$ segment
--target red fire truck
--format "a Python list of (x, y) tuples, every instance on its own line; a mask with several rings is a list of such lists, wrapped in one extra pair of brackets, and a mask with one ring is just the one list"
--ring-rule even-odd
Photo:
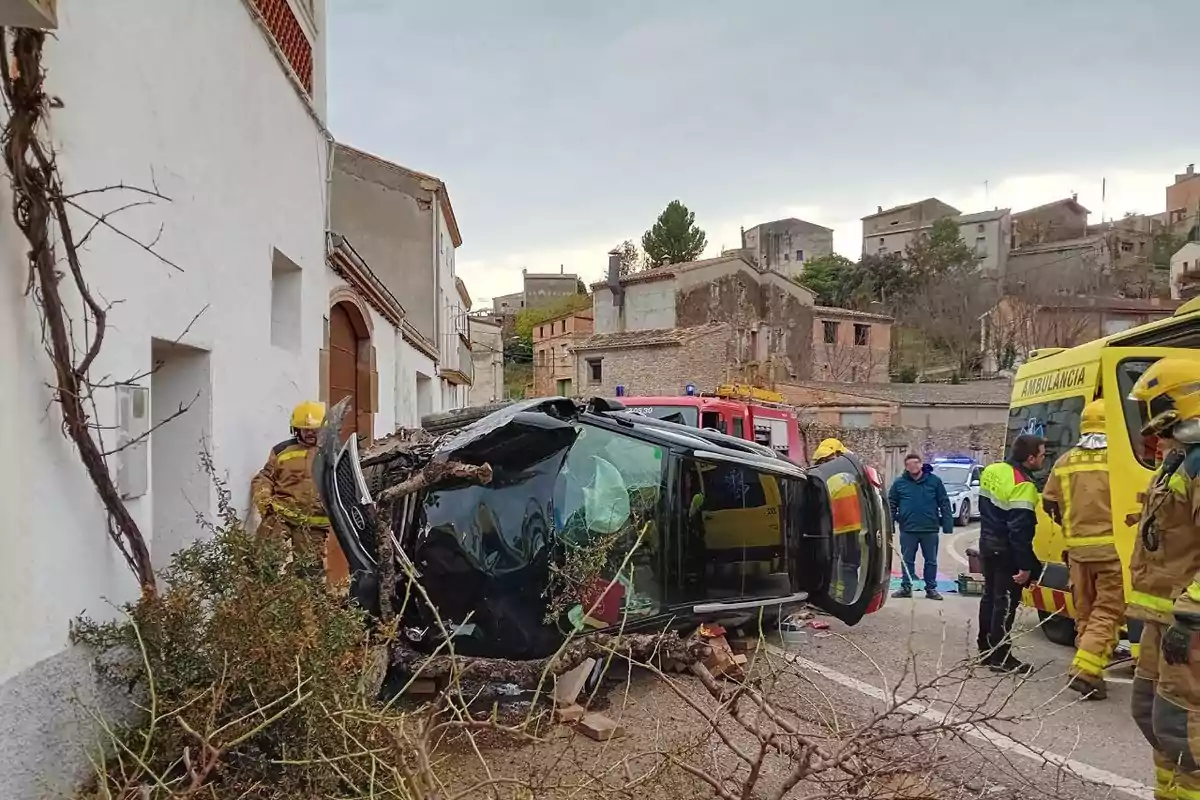
[(618, 399), (631, 412), (695, 427), (715, 429), (723, 433), (771, 447), (780, 454), (799, 464), (806, 464), (805, 448), (794, 409), (784, 403), (784, 398), (779, 393), (742, 384), (727, 384), (718, 387), (715, 393), (698, 393), (690, 384), (683, 396), (625, 396), (618, 386)]

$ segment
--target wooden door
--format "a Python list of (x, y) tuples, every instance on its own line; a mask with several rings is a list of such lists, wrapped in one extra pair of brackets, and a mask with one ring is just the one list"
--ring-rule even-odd
[(350, 409), (344, 418), (342, 434), (345, 438), (354, 433), (363, 434), (358, 429), (359, 412), (362, 404), (358, 391), (358, 369), (360, 340), (349, 310), (341, 303), (333, 306), (330, 313), (329, 356), (329, 403), (331, 407), (345, 398), (350, 397)]

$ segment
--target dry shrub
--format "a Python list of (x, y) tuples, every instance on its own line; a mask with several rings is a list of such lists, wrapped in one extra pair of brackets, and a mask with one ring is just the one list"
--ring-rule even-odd
[(200, 793), (207, 798), (235, 798), (247, 793), (256, 798), (344, 795), (351, 783), (333, 757), (397, 744), (390, 732), (403, 727), (403, 714), (378, 708), (374, 697), (380, 678), (377, 667), (381, 635), (371, 633), (364, 615), (304, 573), (321, 565), (291, 560), (284, 544), (253, 536), (238, 522), (221, 487), (222, 523), (207, 537), (177, 554), (162, 575), (165, 592), (123, 608), (123, 618), (109, 623), (78, 621), (74, 638), (97, 649), (107, 676), (133, 689), (144, 712), (138, 725), (121, 729), (99, 719), (110, 753), (87, 797), (171, 798)]

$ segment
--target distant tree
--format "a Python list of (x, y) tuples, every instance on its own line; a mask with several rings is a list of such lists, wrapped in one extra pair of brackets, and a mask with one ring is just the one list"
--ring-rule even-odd
[(614, 249), (620, 254), (620, 277), (626, 277), (643, 269), (645, 265), (645, 261), (637, 243), (628, 238)]
[(951, 271), (974, 271), (979, 259), (962, 238), (958, 225), (952, 218), (945, 217), (935, 221), (929, 232), (920, 234), (907, 246), (904, 259), (909, 271), (918, 281), (936, 278)]
[(839, 254), (831, 254), (811, 259), (805, 263), (803, 273), (796, 279), (797, 283), (812, 292), (818, 304), (828, 306), (843, 307), (848, 299), (851, 284), (856, 276), (856, 264), (849, 259)]
[(707, 246), (706, 233), (695, 224), (695, 214), (678, 200), (673, 200), (667, 206), (655, 223), (642, 237), (642, 247), (645, 252), (648, 264), (652, 266), (689, 262), (697, 259)]
[(893, 315), (900, 315), (911, 300), (915, 287), (914, 277), (908, 266), (902, 258), (892, 253), (879, 255), (866, 255), (855, 265), (846, 302), (847, 307), (865, 310), (873, 303), (881, 303), (882, 309)]

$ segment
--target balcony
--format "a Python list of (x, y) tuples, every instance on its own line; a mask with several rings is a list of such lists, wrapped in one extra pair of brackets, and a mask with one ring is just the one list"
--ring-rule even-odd
[(453, 335), (453, 339), (457, 346), (456, 348), (447, 348), (447, 363), (443, 364), (441, 371), (441, 376), (451, 383), (472, 386), (474, 379), (474, 367), (470, 345), (459, 336)]

